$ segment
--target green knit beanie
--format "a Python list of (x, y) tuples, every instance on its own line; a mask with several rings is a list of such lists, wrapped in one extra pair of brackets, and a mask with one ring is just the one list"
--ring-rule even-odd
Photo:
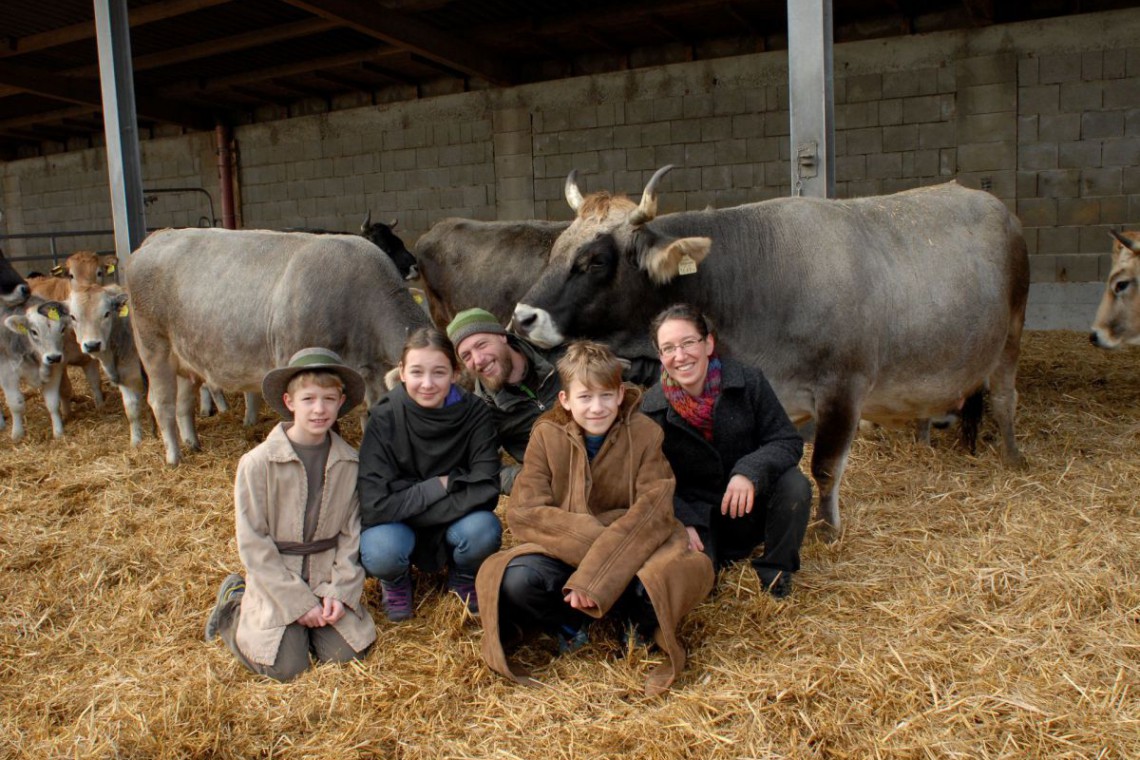
[(507, 335), (507, 331), (489, 311), (478, 307), (465, 310), (457, 314), (447, 326), (446, 330), (448, 337), (456, 347), (468, 336), (479, 333), (487, 333)]

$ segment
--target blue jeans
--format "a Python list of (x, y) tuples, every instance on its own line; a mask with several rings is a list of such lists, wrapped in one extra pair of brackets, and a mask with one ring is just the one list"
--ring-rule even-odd
[[(449, 524), (444, 538), (450, 550), (450, 563), (455, 571), (473, 577), (484, 560), (500, 548), (502, 528), (497, 516), (491, 511), (474, 511)], [(402, 523), (388, 523), (369, 527), (362, 532), (360, 542), (361, 562), (367, 574), (383, 581), (395, 581), (408, 571), (416, 540), (415, 530)]]

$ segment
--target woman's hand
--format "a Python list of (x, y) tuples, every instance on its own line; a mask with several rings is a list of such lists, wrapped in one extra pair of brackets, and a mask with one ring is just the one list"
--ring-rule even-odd
[(343, 603), (338, 599), (331, 597), (324, 597), (322, 600), (322, 607), (323, 617), (326, 623), (330, 625), (334, 624), (344, 617), (345, 613), (345, 609)]
[(298, 618), (296, 622), (306, 627), (312, 628), (319, 627), (323, 627), (327, 622), (324, 615), (322, 605), (316, 605), (302, 616)]
[(701, 552), (704, 550), (704, 546), (696, 529), (691, 526), (686, 526), (685, 529), (689, 538), (689, 549), (694, 551)]
[(581, 592), (572, 590), (563, 598), (572, 608), (581, 610), (588, 609), (592, 609), (598, 607), (597, 603)]
[(438, 476), (440, 481), (441, 481), (442, 485), (445, 490), (447, 489), (449, 480), (447, 475)]
[(750, 513), (753, 507), (755, 494), (755, 488), (751, 481), (743, 475), (737, 474), (730, 479), (721, 505), (721, 513), (732, 518), (738, 518)]

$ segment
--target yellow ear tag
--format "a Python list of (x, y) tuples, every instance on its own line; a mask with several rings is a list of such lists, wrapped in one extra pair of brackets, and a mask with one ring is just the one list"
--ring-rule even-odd
[(683, 276), (695, 274), (697, 271), (697, 263), (688, 254), (684, 254), (680, 260), (678, 266), (678, 273)]
[(61, 276), (65, 273), (65, 269), (63, 265), (55, 265), (50, 271), (51, 276)]
[(28, 335), (28, 330), (26, 326), (22, 324), (18, 324), (16, 327), (17, 332), (24, 335)]
[(106, 267), (106, 274), (114, 274), (116, 270), (116, 268), (115, 264), (108, 264)]
[(123, 304), (118, 311), (118, 316), (123, 319), (129, 315), (129, 307), (127, 304)]
[(47, 315), (50, 321), (60, 321), (60, 314), (58, 310), (54, 307), (48, 309)]
[(417, 305), (422, 305), (424, 300), (424, 296), (419, 293), (413, 293), (413, 299)]

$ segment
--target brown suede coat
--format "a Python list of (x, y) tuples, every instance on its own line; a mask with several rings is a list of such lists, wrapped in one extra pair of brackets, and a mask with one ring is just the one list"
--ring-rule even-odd
[(689, 549), (687, 533), (673, 513), (674, 476), (662, 452), (662, 429), (638, 411), (641, 391), (628, 386), (619, 416), (592, 462), (588, 458), (581, 429), (561, 406), (546, 413), (534, 425), (522, 468), (514, 484), (506, 519), (513, 534), (524, 543), (493, 555), (482, 564), (476, 580), (484, 628), (482, 655), (493, 670), (522, 682), (531, 682), (527, 673), (512, 670), (502, 646), (499, 622), (499, 589), (509, 560), (528, 553), (551, 556), (578, 568), (566, 583), (565, 591), (577, 590), (597, 602), (598, 608), (584, 611), (597, 618), (606, 615), (636, 574), (646, 588), (660, 624), (654, 638), (669, 659), (650, 674), (645, 685), (646, 694), (659, 694), (669, 687), (685, 664), (685, 652), (675, 633), (681, 618), (712, 591), (714, 572), (707, 556)]

